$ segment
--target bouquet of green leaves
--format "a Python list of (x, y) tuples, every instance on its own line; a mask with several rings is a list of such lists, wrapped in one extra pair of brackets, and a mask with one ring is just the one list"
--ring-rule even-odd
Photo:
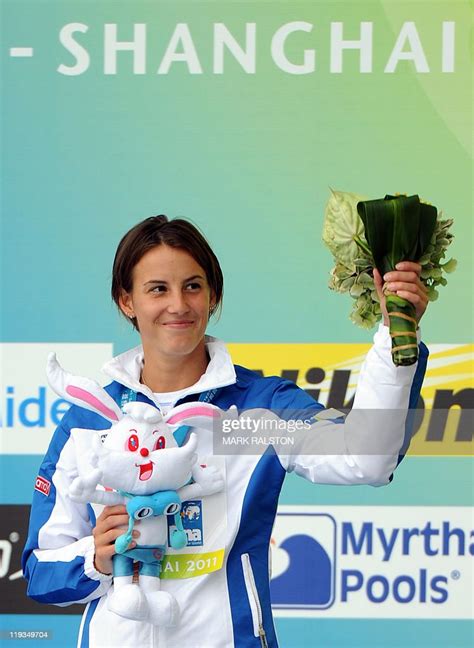
[[(438, 296), (437, 287), (448, 283), (443, 274), (453, 272), (457, 263), (454, 259), (443, 262), (446, 250), (454, 237), (449, 231), (453, 221), (449, 219), (443, 220), (434, 206), (420, 202), (418, 196), (388, 196), (379, 200), (368, 200), (356, 194), (333, 190), (326, 207), (323, 240), (333, 254), (335, 265), (331, 272), (329, 287), (339, 292), (348, 292), (355, 301), (350, 318), (355, 324), (370, 329), (382, 317), (381, 309), (373, 278), (373, 267), (377, 268), (382, 276), (395, 268), (400, 261), (416, 261), (422, 265), (421, 280), (428, 290), (428, 298), (433, 302)], [(397, 365), (410, 365), (417, 361), (417, 353), (415, 308), (411, 303), (391, 293), (386, 293), (386, 306), (389, 315), (393, 362)]]

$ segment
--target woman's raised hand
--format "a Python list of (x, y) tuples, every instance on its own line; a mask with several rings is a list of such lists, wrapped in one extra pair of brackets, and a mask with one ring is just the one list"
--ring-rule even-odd
[(415, 262), (405, 261), (396, 264), (396, 270), (389, 272), (384, 275), (383, 280), (377, 269), (374, 268), (374, 282), (379, 297), (385, 326), (389, 326), (389, 319), (385, 301), (384, 287), (391, 293), (395, 294), (413, 304), (415, 308), (417, 321), (419, 322), (427, 307), (428, 303), (427, 289), (420, 280), (421, 265)]

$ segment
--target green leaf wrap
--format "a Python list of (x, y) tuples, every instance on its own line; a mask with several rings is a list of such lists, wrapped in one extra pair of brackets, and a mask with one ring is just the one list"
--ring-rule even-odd
[[(382, 276), (388, 272), (395, 270), (395, 266), (402, 261), (419, 261), (427, 249), (435, 229), (438, 210), (433, 206), (421, 203), (418, 196), (387, 196), (383, 199), (362, 201), (357, 204), (357, 210), (364, 225), (365, 237), (373, 257), (375, 265)], [(390, 332), (392, 339), (392, 358), (396, 366), (415, 364), (418, 357), (418, 347), (416, 339), (416, 331), (417, 325), (414, 306), (409, 302), (395, 295), (389, 294), (385, 300), (390, 320)]]

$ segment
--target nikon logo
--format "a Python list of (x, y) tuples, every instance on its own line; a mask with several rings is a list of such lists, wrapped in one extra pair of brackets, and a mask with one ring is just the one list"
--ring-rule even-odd
[[(421, 455), (472, 455), (474, 450), (473, 438), (474, 424), (474, 392), (472, 381), (473, 345), (430, 345), (430, 356), (421, 395), (416, 410), (411, 412), (412, 440), (409, 453)], [(348, 412), (352, 407), (360, 368), (369, 346), (361, 344), (233, 344), (231, 350), (234, 362), (253, 368), (262, 375), (278, 375), (296, 383), (312, 397), (327, 407)]]

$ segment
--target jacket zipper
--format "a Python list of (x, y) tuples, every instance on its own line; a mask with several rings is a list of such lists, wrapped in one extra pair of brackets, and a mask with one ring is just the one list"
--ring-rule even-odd
[(260, 638), (261, 648), (268, 648), (268, 644), (265, 631), (263, 625), (263, 618), (261, 606), (255, 581), (250, 561), (249, 553), (246, 553), (241, 555), (242, 566), (245, 583), (251, 611), (254, 628), (254, 635)]

